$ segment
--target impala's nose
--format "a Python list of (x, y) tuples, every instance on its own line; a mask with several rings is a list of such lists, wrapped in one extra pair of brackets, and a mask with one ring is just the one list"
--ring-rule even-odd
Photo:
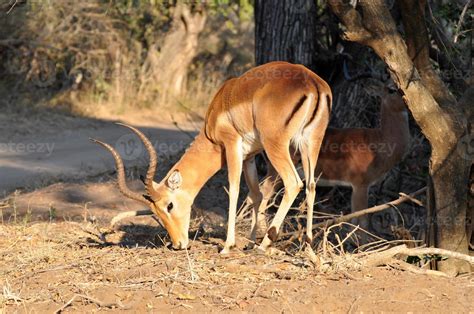
[(174, 250), (182, 250), (188, 247), (188, 245), (187, 241), (180, 241), (176, 244), (172, 244), (174, 245), (172, 246)]

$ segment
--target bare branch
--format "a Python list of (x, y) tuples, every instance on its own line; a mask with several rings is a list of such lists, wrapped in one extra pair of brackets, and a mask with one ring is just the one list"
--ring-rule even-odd
[(456, 31), (454, 37), (454, 43), (457, 43), (458, 40), (460, 35), (462, 34), (461, 32), (461, 28), (464, 21), (465, 13), (466, 15), (467, 11), (472, 4), (473, 0), (469, 0), (464, 7), (461, 14), (458, 22), (456, 26)]
[(412, 201), (414, 197), (421, 194), (426, 192), (427, 188), (425, 187), (409, 195), (403, 195), (396, 200), (387, 203), (362, 210), (346, 215), (331, 219), (325, 221), (314, 225), (313, 229), (325, 227), (326, 228), (329, 226), (343, 222), (346, 222), (358, 217), (369, 214), (381, 211), (388, 208), (398, 205), (407, 201)]
[(398, 3), (402, 16), (403, 25), (404, 27), (408, 53), (421, 76), (424, 84), (439, 104), (446, 106), (451, 106), (456, 103), (456, 100), (434, 69), (431, 63), (429, 54), (430, 48), (430, 43), (429, 34), (425, 20), (425, 11), (426, 1), (419, 2), (408, 0), (400, 0)]

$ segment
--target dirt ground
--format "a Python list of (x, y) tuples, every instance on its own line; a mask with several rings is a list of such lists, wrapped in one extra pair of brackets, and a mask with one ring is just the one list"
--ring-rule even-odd
[(172, 251), (161, 245), (156, 228), (135, 225), (134, 231), (124, 229), (108, 235), (105, 244), (94, 236), (90, 224), (70, 222), (55, 223), (38, 223), (22, 226), (0, 225), (0, 284), (4, 288), (0, 298), (0, 305), (5, 313), (17, 312), (53, 312), (59, 310), (78, 312), (117, 310), (136, 312), (238, 311), (295, 313), (312, 311), (351, 312), (395, 311), (402, 312), (470, 312), (474, 310), (472, 299), (474, 291), (474, 277), (440, 278), (412, 274), (388, 268), (375, 268), (349, 273), (320, 274), (314, 270), (303, 254), (294, 255), (278, 254), (270, 256), (236, 250), (228, 256), (222, 256), (217, 253), (217, 245), (220, 241), (205, 235), (198, 236), (189, 251)]
[[(174, 251), (166, 248), (166, 233), (149, 217), (139, 217), (125, 221), (114, 230), (107, 227), (111, 217), (125, 209), (139, 209), (140, 205), (123, 199), (107, 176), (93, 182), (83, 183), (62, 183), (12, 197), (1, 206), (0, 243), (0, 310), (6, 313), (19, 312), (52, 312), (60, 310), (67, 312), (122, 311), (137, 312), (174, 312), (209, 311), (284, 312), (288, 313), (329, 311), (334, 312), (378, 312), (382, 311), (415, 312), (473, 312), (474, 278), (473, 274), (452, 278), (442, 278), (405, 272), (387, 266), (349, 271), (341, 269), (325, 273), (318, 272), (304, 251), (292, 250), (290, 254), (275, 250), (270, 256), (243, 250), (248, 223), (241, 221), (238, 226), (240, 233), (237, 249), (228, 256), (218, 255), (218, 249), (223, 245), (225, 220), (222, 208), (225, 193), (215, 195), (221, 180), (211, 180), (196, 204), (204, 202), (209, 210), (196, 210), (191, 228), (192, 246), (188, 251)], [(130, 185), (139, 189), (139, 183), (135, 181)], [(215, 204), (204, 201), (214, 199)]]

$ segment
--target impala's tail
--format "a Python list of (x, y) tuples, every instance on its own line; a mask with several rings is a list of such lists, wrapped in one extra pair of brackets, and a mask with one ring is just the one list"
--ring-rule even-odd
[(332, 108), (332, 96), (329, 94), (323, 93), (319, 93), (318, 96), (317, 102), (315, 105), (314, 111), (309, 119), (306, 123), (304, 127), (305, 131), (308, 128), (313, 127), (320, 124), (323, 117), (324, 118), (329, 118)]
[(323, 93), (319, 93), (317, 99), (313, 93), (308, 93), (304, 102), (299, 111), (305, 114), (303, 121), (300, 125), (298, 130), (295, 134), (291, 141), (292, 144), (299, 152), (302, 145), (309, 141), (315, 129), (321, 127), (321, 124), (327, 124), (329, 120), (329, 116), (331, 111), (332, 103), (331, 95)]
[(300, 99), (295, 106), (291, 115), (287, 120), (286, 123), (287, 126), (296, 130), (291, 141), (291, 143), (298, 151), (304, 141), (303, 130), (304, 130), (308, 120), (311, 116), (311, 113), (315, 110), (317, 110), (317, 105), (315, 102), (315, 97), (313, 93), (305, 93)]

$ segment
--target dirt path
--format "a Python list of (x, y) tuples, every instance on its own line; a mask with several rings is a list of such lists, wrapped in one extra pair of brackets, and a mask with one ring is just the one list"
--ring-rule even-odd
[[(31, 128), (26, 132), (7, 133), (3, 131), (0, 136), (0, 195), (5, 195), (17, 189), (32, 189), (45, 186), (53, 182), (77, 180), (97, 175), (113, 168), (113, 160), (108, 152), (97, 145), (90, 142), (89, 138), (94, 137), (112, 144), (122, 155), (126, 164), (135, 166), (146, 163), (147, 156), (139, 140), (126, 129), (109, 122), (80, 119), (76, 119), (62, 128), (45, 128), (38, 130)], [(159, 154), (164, 155), (172, 155), (185, 148), (191, 139), (188, 135), (180, 131), (171, 124), (158, 124), (153, 127), (140, 128), (150, 138)]]

